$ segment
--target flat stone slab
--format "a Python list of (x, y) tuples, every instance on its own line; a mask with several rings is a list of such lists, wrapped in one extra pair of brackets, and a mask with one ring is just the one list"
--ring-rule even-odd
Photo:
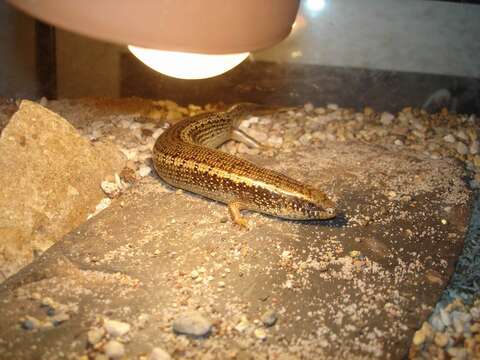
[[(274, 155), (249, 157), (260, 165), (270, 167), (326, 190), (335, 197), (343, 214), (333, 221), (293, 222), (253, 213), (247, 215), (252, 229), (244, 231), (229, 221), (226, 206), (186, 192), (172, 191), (154, 177), (147, 178), (114, 201), (110, 207), (55, 244), (35, 262), (5, 282), (0, 289), (0, 352), (6, 358), (64, 358), (101, 353), (106, 337), (95, 346), (86, 344), (89, 329), (101, 326), (104, 318), (130, 324), (129, 333), (120, 339), (129, 358), (150, 353), (153, 348), (160, 347), (174, 358), (248, 359), (267, 358), (289, 359), (338, 358), (343, 354), (351, 358), (403, 358), (407, 353), (414, 332), (429, 314), (453, 272), (467, 230), (472, 196), (464, 181), (466, 174), (457, 162), (445, 160), (433, 160), (417, 153), (358, 143), (332, 143), (322, 146), (300, 147)], [(213, 325), (207, 336), (191, 337), (175, 333), (171, 327), (175, 319), (192, 312), (198, 313)], [(51, 320), (44, 298), (52, 298), (69, 318), (59, 323)], [(265, 326), (260, 319), (268, 311), (274, 311), (277, 319), (273, 326)]]
[(94, 212), (97, 204), (105, 196), (99, 185), (108, 175), (112, 176), (122, 170), (125, 160), (117, 148), (110, 143), (100, 142), (93, 143), (84, 138), (68, 121), (35, 102), (24, 100), (0, 133), (0, 281), (14, 273), (33, 260), (35, 254), (47, 248), (82, 223), (89, 214)]

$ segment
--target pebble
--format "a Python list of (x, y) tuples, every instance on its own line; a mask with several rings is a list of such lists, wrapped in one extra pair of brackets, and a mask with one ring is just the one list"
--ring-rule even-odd
[(104, 336), (105, 334), (105, 330), (102, 328), (93, 328), (89, 330), (87, 334), (87, 342), (93, 346), (100, 342)]
[(314, 107), (312, 103), (306, 103), (304, 106), (304, 110), (308, 113), (314, 111)]
[(480, 143), (477, 141), (473, 141), (470, 145), (469, 150), (470, 154), (474, 155), (478, 153), (480, 148)]
[(279, 136), (274, 135), (270, 137), (269, 136), (267, 143), (272, 146), (277, 147), (281, 146), (283, 143), (283, 138)]
[(448, 348), (447, 352), (450, 356), (454, 357), (456, 360), (460, 360), (468, 358), (467, 357), (467, 353), (466, 349), (458, 347), (453, 347), (449, 349)]
[(267, 334), (264, 329), (260, 328), (256, 328), (258, 329), (255, 329), (254, 334), (257, 339), (264, 340), (267, 338)]
[(452, 323), (450, 317), (448, 313), (445, 309), (441, 309), (440, 312), (440, 317), (444, 325), (447, 327), (451, 326)]
[(113, 359), (118, 359), (124, 356), (125, 352), (125, 349), (123, 344), (119, 342), (114, 340), (111, 340), (104, 346), (105, 354), (108, 358)]
[(139, 167), (138, 173), (140, 177), (144, 177), (150, 174), (152, 170), (149, 166), (143, 165)]
[(235, 328), (238, 332), (242, 332), (246, 330), (250, 325), (250, 324), (246, 316), (242, 316), (240, 321), (235, 327)]
[(414, 335), (413, 340), (413, 344), (417, 346), (418, 346), (424, 343), (426, 339), (425, 333), (420, 330), (418, 330)]
[(476, 321), (480, 320), (480, 307), (473, 307), (470, 311), (470, 313), (474, 320)]
[(434, 341), (436, 345), (443, 348), (444, 347), (448, 344), (448, 335), (440, 332), (438, 334), (437, 332), (434, 338)]
[(458, 311), (453, 311), (451, 314), (453, 326), (456, 332), (461, 334), (464, 330), (465, 325), (469, 325), (470, 322), (472, 318), (469, 314)]
[(199, 276), (199, 274), (197, 270), (193, 270), (190, 274), (191, 278), (194, 279), (198, 278)]
[(26, 316), (25, 319), (21, 320), (21, 325), (23, 329), (28, 330), (32, 330), (37, 329), (41, 326), (41, 322), (37, 319), (34, 317), (30, 316)]
[(454, 143), (455, 141), (455, 137), (453, 135), (449, 134), (445, 136), (444, 135), (443, 140), (446, 142), (450, 143)]
[(432, 327), (433, 327), (435, 331), (441, 332), (445, 329), (445, 325), (439, 316), (434, 316), (431, 320)]
[(39, 101), (39, 104), (45, 107), (48, 105), (48, 99), (45, 97), (41, 97)]
[(157, 347), (153, 349), (148, 359), (151, 360), (170, 360), (171, 358), (171, 356), (164, 350), (161, 348)]
[(464, 155), (468, 154), (469, 150), (467, 146), (462, 142), (457, 142), (456, 147), (457, 152), (462, 155)]
[(115, 182), (103, 181), (101, 183), (101, 187), (105, 194), (110, 196), (113, 197), (118, 194), (120, 190), (118, 186)]
[(387, 112), (383, 112), (380, 119), (380, 122), (385, 126), (391, 125), (392, 122), (394, 118), (395, 118), (393, 114)]
[(150, 316), (148, 314), (144, 313), (143, 313), (139, 315), (138, 320), (138, 326), (140, 329), (145, 328), (146, 325), (150, 319)]
[(304, 134), (299, 138), (299, 142), (304, 145), (307, 145), (310, 141), (312, 137), (311, 133), (306, 133)]
[(263, 324), (267, 327), (271, 327), (272, 326), (276, 323), (277, 319), (277, 313), (273, 310), (268, 310), (261, 316), (261, 320)]
[(55, 326), (57, 326), (66, 321), (70, 319), (70, 315), (66, 313), (60, 313), (56, 315), (55, 315), (50, 318), (51, 323)]
[(108, 334), (113, 337), (117, 337), (122, 336), (126, 334), (130, 331), (130, 325), (127, 323), (122, 322), (114, 320), (110, 320), (109, 319), (105, 320), (103, 325)]
[(399, 146), (403, 146), (404, 144), (402, 140), (398, 139), (397, 138), (394, 142), (395, 145)]
[(418, 346), (422, 344), (429, 338), (433, 335), (432, 328), (429, 324), (425, 322), (422, 326), (414, 335), (413, 339), (413, 343)]
[(204, 317), (199, 313), (195, 311), (190, 311), (192, 312), (187, 312), (180, 315), (173, 321), (173, 331), (177, 333), (182, 334), (198, 337), (205, 336), (209, 334), (211, 330), (212, 326), (211, 322)]
[(375, 112), (373, 108), (366, 106), (368, 107), (365, 107), (363, 112), (365, 116), (370, 116), (374, 114)]

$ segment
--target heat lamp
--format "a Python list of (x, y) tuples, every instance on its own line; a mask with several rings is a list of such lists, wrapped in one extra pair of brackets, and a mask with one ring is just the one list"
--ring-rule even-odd
[(169, 76), (190, 79), (208, 78), (225, 72), (240, 64), (253, 51), (270, 47), (285, 38), (290, 32), (298, 10), (299, 0), (106, 0), (99, 1), (57, 0), (8, 0), (12, 5), (38, 19), (61, 28), (100, 40), (126, 45), (134, 55), (148, 66)]

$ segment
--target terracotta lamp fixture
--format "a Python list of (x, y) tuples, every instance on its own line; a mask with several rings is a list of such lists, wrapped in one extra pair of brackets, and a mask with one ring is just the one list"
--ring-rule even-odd
[(38, 19), (64, 29), (97, 39), (127, 45), (130, 51), (143, 62), (156, 70), (171, 76), (192, 79), (204, 78), (218, 75), (236, 66), (248, 56), (249, 52), (269, 47), (281, 41), (290, 33), (299, 7), (299, 0), (104, 0), (100, 1), (56, 0), (7, 0), (10, 4)]

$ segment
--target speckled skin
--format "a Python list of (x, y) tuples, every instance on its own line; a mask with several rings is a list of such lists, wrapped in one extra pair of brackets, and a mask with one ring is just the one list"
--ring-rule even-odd
[(335, 217), (334, 205), (324, 193), (308, 185), (303, 184), (280, 173), (272, 170), (261, 168), (250, 162), (220, 151), (214, 148), (232, 138), (239, 122), (247, 115), (257, 113), (265, 113), (265, 109), (253, 104), (240, 104), (225, 112), (205, 113), (181, 121), (170, 127), (157, 139), (153, 151), (153, 162), (158, 175), (170, 185), (190, 191), (221, 202), (228, 204), (233, 220), (241, 225), (245, 224), (238, 212), (243, 209), (255, 211), (287, 219), (301, 220), (328, 219)]

